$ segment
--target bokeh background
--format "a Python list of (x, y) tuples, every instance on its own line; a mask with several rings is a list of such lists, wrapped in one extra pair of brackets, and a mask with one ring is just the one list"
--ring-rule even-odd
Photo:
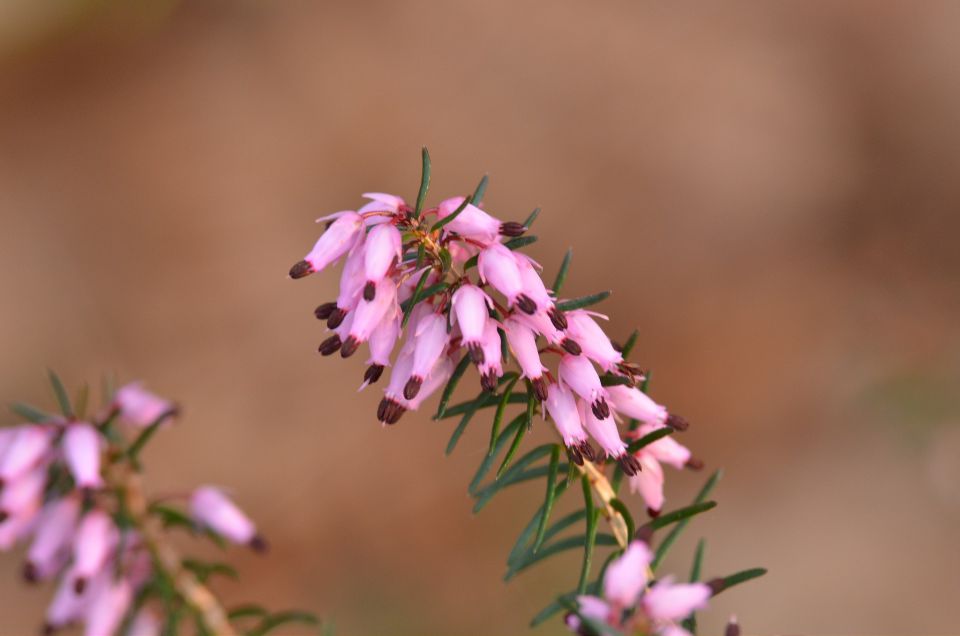
[[(50, 403), (43, 373), (49, 364), (75, 385), (110, 369), (181, 401), (187, 415), (156, 442), (147, 458), (154, 492), (182, 491), (198, 481), (228, 484), (274, 544), (268, 559), (236, 551), (243, 578), (219, 586), (227, 598), (309, 608), (335, 621), (339, 634), (522, 634), (532, 613), (575, 582), (578, 560), (573, 553), (503, 585), (504, 555), (541, 496), (538, 488), (516, 490), (474, 517), (465, 486), (486, 445), (484, 427), (475, 426), (451, 458), (442, 454), (452, 424), (410, 414), (389, 431), (374, 422), (378, 391), (356, 394), (363, 360), (321, 359), (315, 348), (324, 335), (311, 310), (335, 294), (335, 274), (291, 283), (285, 274), (317, 238), (316, 215), (358, 205), (358, 193), (373, 189), (415, 196), (421, 144), (432, 149), (435, 196), (468, 193), (485, 171), (492, 177), (486, 204), (500, 216), (519, 219), (542, 205), (533, 254), (553, 272), (568, 244), (576, 246), (568, 293), (615, 290), (606, 306), (615, 335), (640, 328), (639, 360), (654, 370), (653, 393), (694, 422), (685, 439), (710, 466), (726, 466), (717, 510), (693, 525), (667, 565), (685, 574), (696, 538), (708, 536), (707, 574), (765, 564), (769, 577), (720, 597), (701, 625), (715, 635), (733, 610), (750, 633), (955, 633), (960, 615), (960, 407), (956, 388), (960, 375), (960, 73), (960, 4), (899, 0), (827, 3), (483, 2), (43, 2), (7, 0), (0, 10), (0, 344), (3, 399)], [(49, 592), (20, 586), (17, 556), (0, 556), (0, 632), (33, 634)], [(685, 503), (704, 476), (673, 473), (667, 503)], [(537, 633), (562, 633), (556, 622)]]

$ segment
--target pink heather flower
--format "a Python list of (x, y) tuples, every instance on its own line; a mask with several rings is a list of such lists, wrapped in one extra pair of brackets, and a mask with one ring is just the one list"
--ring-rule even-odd
[(50, 448), (54, 433), (46, 427), (34, 425), (23, 425), (13, 429), (15, 433), (6, 443), (6, 449), (0, 461), (0, 484), (13, 480), (27, 472), (40, 461)]
[[(445, 230), (453, 232), (465, 237), (488, 243), (496, 242), (500, 233), (501, 222), (497, 219), (478, 207), (468, 203), (458, 216), (445, 226)], [(442, 201), (438, 207), (438, 219), (444, 219), (457, 210), (464, 201), (466, 197), (454, 197)]]
[(132, 600), (133, 593), (129, 580), (122, 578), (116, 580), (109, 575), (100, 576), (91, 595), (90, 602), (85, 611), (85, 623), (84, 632), (85, 636), (107, 636), (116, 633)]
[(587, 431), (600, 446), (608, 456), (616, 459), (624, 472), (629, 476), (633, 476), (641, 468), (636, 458), (626, 453), (626, 445), (621, 439), (615, 422), (612, 417), (598, 418), (596, 414), (581, 401), (578, 406), (581, 418)]
[(47, 474), (46, 466), (42, 464), (6, 483), (0, 495), (0, 519), (17, 516), (31, 516), (41, 507)]
[[(327, 324), (331, 328), (335, 328), (351, 308), (355, 306), (366, 281), (365, 264), (365, 251), (361, 248), (356, 248), (349, 253), (341, 273), (339, 291), (335, 307), (339, 311), (338, 317), (333, 320), (333, 324)], [(335, 314), (332, 310), (328, 315), (328, 319)]]
[(598, 373), (588, 359), (583, 356), (564, 355), (560, 362), (558, 372), (561, 381), (565, 383), (576, 393), (591, 406), (593, 412), (597, 418), (603, 419), (610, 416), (610, 411), (606, 399), (606, 392), (602, 386)]
[(566, 317), (568, 325), (567, 332), (581, 347), (585, 355), (595, 362), (604, 370), (609, 372), (615, 370), (619, 364), (623, 362), (622, 354), (614, 349), (608, 337), (603, 330), (592, 318), (591, 313), (581, 309), (567, 312)]
[(385, 390), (385, 396), (380, 402), (377, 413), (378, 420), (384, 424), (395, 424), (406, 411), (405, 400), (403, 393), (405, 387), (410, 378), (413, 365), (413, 348), (408, 341), (402, 349), (391, 371), (389, 382)]
[(525, 295), (521, 276), (516, 257), (511, 250), (499, 243), (492, 243), (479, 253), (478, 262), (478, 270), (482, 280), (491, 285), (506, 297), (510, 306), (517, 305), (524, 313), (531, 314), (536, 311), (536, 303), (529, 297)]
[(481, 384), (484, 390), (491, 392), (495, 391), (498, 383), (498, 379), (503, 376), (501, 338), (495, 321), (489, 319), (485, 324), (481, 346), (484, 361), (477, 367), (481, 377)]
[(614, 410), (618, 413), (646, 424), (665, 424), (667, 417), (667, 409), (657, 403), (637, 388), (621, 385), (607, 387), (608, 394)]
[(447, 356), (443, 356), (435, 365), (428, 375), (426, 380), (417, 395), (412, 399), (406, 400), (404, 406), (409, 410), (417, 410), (423, 402), (439, 389), (444, 386), (451, 376), (455, 366), (454, 360)]
[(381, 376), (384, 368), (390, 365), (390, 357), (400, 333), (400, 315), (392, 317), (387, 317), (375, 328), (370, 337), (369, 344), (370, 356), (365, 364), (369, 365), (365, 373), (361, 390), (370, 384), (377, 382)]
[(318, 222), (337, 217), (318, 240), (311, 251), (303, 259), (292, 267), (289, 273), (291, 278), (298, 279), (322, 270), (339, 259), (350, 250), (363, 235), (364, 219), (358, 213), (351, 211), (346, 211), (318, 219)]
[(190, 505), (191, 515), (197, 522), (229, 540), (237, 544), (248, 545), (258, 551), (263, 551), (266, 547), (264, 540), (258, 535), (254, 524), (221, 490), (211, 486), (203, 486), (196, 489), (191, 498)]
[(94, 509), (83, 516), (74, 536), (73, 545), (73, 563), (70, 573), (76, 594), (83, 594), (89, 580), (101, 570), (117, 541), (117, 530), (110, 517), (103, 511)]
[[(357, 211), (361, 214), (376, 212), (386, 212), (392, 214), (397, 214), (402, 209), (407, 207), (403, 198), (395, 195), (384, 193), (372, 192), (362, 194), (362, 197), (372, 200), (364, 205)], [(367, 218), (367, 225), (388, 221), (390, 217), (372, 215)]]
[(556, 308), (553, 298), (546, 288), (537, 270), (541, 267), (528, 256), (514, 252), (515, 258), (520, 272), (524, 295), (535, 303), (538, 312), (543, 312), (549, 319), (555, 330), (563, 331), (569, 326), (564, 313)]
[(541, 335), (551, 344), (559, 346), (572, 355), (578, 355), (582, 352), (579, 344), (566, 333), (556, 327), (553, 323), (553, 319), (545, 311), (539, 310), (531, 315), (520, 313), (513, 314), (513, 317), (533, 330)]
[(684, 618), (694, 611), (703, 609), (707, 606), (711, 593), (710, 587), (702, 583), (673, 584), (673, 577), (665, 577), (647, 590), (641, 601), (643, 609), (647, 616), (657, 621), (676, 621)]
[(52, 501), (46, 504), (40, 516), (36, 532), (27, 554), (27, 560), (24, 570), (24, 577), (29, 581), (44, 580), (53, 575), (63, 564), (77, 525), (80, 513), (80, 499), (75, 496), (67, 496)]
[(578, 465), (582, 465), (584, 454), (590, 460), (594, 459), (593, 451), (587, 440), (587, 435), (582, 426), (581, 420), (574, 395), (564, 384), (552, 384), (549, 389), (545, 404), (546, 409), (569, 451), (572, 458)]
[(637, 540), (631, 542), (622, 555), (610, 564), (605, 574), (603, 583), (604, 595), (607, 601), (621, 608), (633, 607), (641, 593), (645, 589), (648, 582), (648, 568), (653, 560), (653, 555), (649, 547), (646, 543)]
[(28, 511), (24, 514), (8, 516), (4, 521), (0, 522), (0, 551), (6, 551), (28, 535), (32, 529), (36, 516), (36, 511)]
[(461, 332), (463, 345), (467, 348), (474, 363), (480, 366), (484, 361), (484, 353), (482, 345), (484, 334), (489, 318), (489, 310), (492, 306), (492, 301), (486, 293), (474, 285), (470, 284), (463, 284), (452, 296), (452, 308)]
[[(664, 475), (661, 462), (666, 463), (680, 469), (684, 468), (691, 459), (690, 451), (670, 437), (665, 437), (654, 442), (637, 451), (636, 456), (643, 470), (630, 478), (629, 485), (631, 492), (639, 493), (645, 501), (650, 515), (656, 517), (663, 508), (664, 498)], [(657, 426), (643, 425), (633, 434), (637, 439), (661, 427)]]
[(408, 400), (414, 399), (417, 395), (423, 382), (441, 355), (449, 339), (447, 331), (446, 319), (442, 314), (432, 313), (419, 321), (413, 336), (414, 348), (411, 375), (404, 388), (403, 395)]
[(364, 254), (364, 272), (365, 276), (364, 299), (373, 300), (379, 282), (384, 278), (394, 261), (400, 259), (402, 254), (402, 240), (400, 231), (392, 224), (385, 223), (376, 226), (367, 235), (363, 250)]
[(175, 415), (177, 411), (176, 405), (144, 389), (141, 383), (135, 382), (121, 387), (116, 393), (115, 402), (120, 411), (121, 416), (125, 421), (138, 426), (148, 426), (165, 417)]
[(542, 402), (548, 397), (548, 388), (543, 379), (543, 372), (547, 370), (540, 358), (536, 342), (536, 336), (532, 330), (514, 318), (511, 317), (504, 321), (504, 327), (510, 348), (513, 352), (522, 371), (523, 376), (530, 380), (537, 398)]
[[(588, 619), (601, 623), (607, 623), (611, 617), (611, 609), (608, 603), (601, 599), (594, 596), (581, 595), (577, 597), (578, 608), (582, 616)], [(565, 619), (566, 625), (572, 632), (581, 633), (581, 621), (579, 616), (571, 613)]]
[(73, 585), (68, 578), (64, 577), (58, 586), (53, 599), (47, 608), (45, 616), (45, 626), (44, 633), (50, 633), (80, 619), (89, 605), (89, 596), (76, 594)]
[(103, 483), (100, 473), (101, 440), (99, 434), (94, 427), (86, 423), (72, 423), (67, 426), (63, 439), (64, 456), (77, 487), (93, 489), (101, 487)]
[(391, 315), (390, 310), (397, 311), (397, 289), (395, 283), (391, 280), (386, 278), (379, 281), (376, 286), (377, 290), (372, 301), (361, 299), (356, 308), (352, 325), (348, 335), (341, 348), (341, 356), (347, 358), (355, 352), (361, 343), (367, 341), (380, 322)]
[(142, 608), (134, 617), (129, 630), (129, 636), (160, 636), (162, 629), (162, 624), (159, 618), (154, 611), (149, 608)]

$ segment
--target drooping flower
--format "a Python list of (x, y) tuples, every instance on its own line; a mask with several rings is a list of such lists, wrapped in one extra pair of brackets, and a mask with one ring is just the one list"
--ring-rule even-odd
[(317, 222), (336, 217), (311, 250), (303, 259), (291, 267), (289, 274), (291, 278), (297, 279), (322, 270), (338, 260), (354, 246), (358, 238), (362, 238), (362, 231), (364, 227), (364, 219), (355, 211), (346, 211), (327, 217), (323, 217)]
[(506, 333), (509, 346), (522, 370), (522, 375), (530, 381), (537, 399), (544, 401), (548, 395), (548, 387), (543, 378), (543, 373), (547, 370), (540, 357), (536, 342), (536, 337), (533, 331), (517, 320), (511, 317), (504, 321), (503, 325)]
[(368, 234), (365, 241), (363, 250), (365, 283), (363, 290), (364, 299), (370, 301), (374, 299), (377, 289), (377, 285), (386, 275), (393, 263), (401, 258), (401, 234), (393, 224), (383, 223), (373, 228)]
[(546, 408), (571, 456), (575, 463), (582, 465), (584, 458), (591, 460), (595, 458), (592, 447), (589, 445), (587, 433), (584, 431), (575, 396), (565, 385), (559, 383), (550, 385), (545, 404)]
[(524, 293), (524, 288), (519, 267), (514, 253), (506, 247), (499, 243), (492, 243), (479, 253), (478, 262), (479, 273), (482, 280), (491, 285), (507, 298), (508, 306), (512, 307), (516, 305), (523, 313), (532, 314), (537, 310), (536, 302)]
[(583, 354), (595, 362), (605, 371), (614, 371), (623, 360), (622, 354), (613, 347), (609, 338), (603, 330), (595, 321), (592, 316), (597, 314), (580, 309), (572, 311), (566, 313), (567, 327), (567, 332), (581, 347)]
[(66, 428), (63, 439), (64, 456), (77, 487), (83, 489), (94, 489), (103, 486), (103, 480), (100, 474), (101, 442), (100, 436), (94, 427), (87, 423), (71, 423)]
[[(469, 202), (458, 215), (446, 225), (449, 230), (463, 236), (488, 243), (496, 242), (499, 235), (513, 237), (522, 235), (526, 229), (522, 224), (514, 222), (503, 222)], [(448, 217), (463, 205), (465, 198), (461, 196), (449, 198), (441, 202), (437, 208), (438, 218), (443, 219)]]
[(167, 417), (175, 415), (178, 410), (175, 404), (143, 388), (142, 383), (134, 382), (121, 387), (116, 393), (115, 402), (120, 411), (121, 418), (130, 423), (137, 426), (148, 426)]
[(488, 392), (495, 392), (499, 378), (503, 376), (502, 357), (502, 341), (496, 323), (490, 319), (485, 325), (481, 345), (483, 356), (483, 362), (477, 367), (481, 377), (481, 387)]
[(248, 545), (256, 551), (262, 551), (266, 549), (266, 542), (257, 533), (255, 525), (239, 507), (219, 489), (211, 486), (201, 486), (194, 490), (190, 502), (191, 515), (200, 524), (208, 528), (232, 542), (241, 545)]
[(589, 405), (597, 418), (602, 419), (610, 417), (610, 411), (606, 399), (606, 392), (602, 386), (599, 376), (590, 361), (584, 356), (564, 355), (559, 365), (559, 378), (565, 383)]
[(578, 405), (581, 419), (588, 433), (600, 446), (608, 457), (614, 458), (628, 476), (632, 476), (641, 469), (636, 458), (626, 452), (626, 445), (621, 438), (615, 420), (609, 416), (601, 418), (593, 410), (587, 406), (585, 401), (581, 401)]
[(85, 621), (84, 630), (85, 636), (104, 636), (115, 634), (121, 623), (133, 599), (133, 592), (129, 581), (125, 578), (116, 579), (108, 573), (99, 577), (93, 587), (89, 604), (86, 608), (84, 614)]
[[(649, 514), (654, 517), (658, 516), (663, 507), (664, 499), (664, 475), (661, 463), (666, 463), (678, 469), (689, 466), (700, 467), (698, 462), (691, 463), (691, 452), (671, 437), (663, 437), (645, 446), (637, 451), (635, 456), (642, 470), (629, 478), (630, 492), (639, 493), (645, 501)], [(660, 428), (660, 426), (642, 425), (632, 435), (638, 439)]]
[(484, 353), (482, 343), (489, 318), (489, 309), (493, 306), (489, 296), (473, 284), (466, 284), (459, 287), (451, 299), (452, 308), (461, 332), (462, 342), (469, 352), (474, 363), (480, 366), (484, 361)]
[(86, 513), (81, 520), (73, 539), (73, 564), (70, 570), (70, 578), (76, 594), (83, 594), (89, 581), (99, 572), (106, 561), (118, 538), (118, 531), (110, 518), (103, 510), (95, 509)]
[(47, 503), (44, 507), (34, 537), (27, 554), (27, 560), (24, 566), (24, 578), (29, 581), (44, 580), (51, 576), (65, 564), (69, 547), (75, 531), (81, 510), (80, 501), (77, 496), (66, 496)]
[(6, 448), (0, 460), (0, 485), (20, 477), (36, 465), (50, 449), (54, 434), (53, 430), (47, 427), (39, 425), (22, 425), (12, 430), (12, 434), (5, 443)]

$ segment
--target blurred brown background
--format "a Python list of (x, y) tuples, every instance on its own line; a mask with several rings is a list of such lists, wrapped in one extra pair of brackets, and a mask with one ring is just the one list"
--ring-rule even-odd
[[(717, 511), (693, 525), (667, 565), (685, 575), (695, 539), (708, 536), (707, 574), (765, 564), (771, 575), (719, 598), (701, 625), (714, 635), (733, 610), (750, 633), (957, 633), (960, 584), (960, 405), (960, 252), (957, 245), (960, 197), (960, 5), (951, 2), (733, 3), (715, 6), (644, 2), (93, 2), (6, 1), (0, 13), (0, 273), (3, 398), (49, 403), (43, 373), (48, 364), (74, 384), (113, 369), (185, 404), (187, 417), (157, 441), (148, 458), (154, 491), (181, 490), (202, 480), (231, 486), (275, 547), (267, 559), (234, 552), (245, 576), (220, 588), (230, 598), (310, 608), (336, 621), (338, 634), (523, 634), (534, 611), (576, 582), (577, 557), (572, 554), (504, 585), (500, 579), (507, 550), (542, 494), (522, 488), (473, 517), (465, 486), (487, 443), (478, 425), (449, 459), (442, 452), (452, 425), (419, 413), (384, 431), (374, 421), (378, 390), (355, 395), (363, 362), (320, 359), (314, 348), (324, 336), (310, 311), (335, 294), (336, 274), (291, 283), (285, 274), (317, 238), (316, 215), (358, 205), (358, 193), (373, 189), (415, 196), (421, 144), (433, 151), (434, 195), (466, 193), (489, 171), (488, 207), (501, 217), (518, 219), (542, 205), (533, 254), (552, 272), (568, 244), (576, 247), (569, 294), (615, 289), (606, 306), (616, 335), (640, 327), (639, 359), (655, 370), (654, 394), (695, 423), (685, 439), (710, 466), (726, 466)], [(33, 634), (49, 591), (22, 588), (14, 573), (19, 556), (0, 556), (0, 632)], [(704, 476), (671, 473), (667, 505), (686, 502)], [(561, 633), (556, 621), (538, 633)]]

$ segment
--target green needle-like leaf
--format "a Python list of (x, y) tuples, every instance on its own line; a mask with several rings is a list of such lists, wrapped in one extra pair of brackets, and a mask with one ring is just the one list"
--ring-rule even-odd
[(632, 516), (627, 507), (622, 500), (618, 498), (615, 498), (610, 501), (610, 506), (622, 515), (627, 526), (627, 536), (631, 537), (634, 535), (636, 527)]
[(485, 194), (489, 181), (488, 175), (486, 173), (478, 184), (471, 198), (473, 204), (479, 206)]
[(315, 616), (309, 613), (301, 611), (285, 611), (273, 614), (263, 620), (257, 628), (249, 632), (249, 636), (264, 636), (277, 628), (290, 623), (299, 623), (309, 625), (319, 625), (319, 619)]
[(552, 448), (545, 497), (540, 518), (537, 529), (537, 533), (533, 543), (532, 550), (536, 554), (546, 538), (547, 525), (554, 503), (558, 488), (555, 486), (559, 470), (560, 446), (555, 444)]
[(467, 205), (471, 203), (471, 198), (467, 197), (451, 214), (436, 222), (431, 228), (431, 232), (434, 232), (442, 228), (454, 220), (466, 209)]
[(505, 242), (503, 245), (511, 250), (516, 250), (534, 243), (538, 241), (538, 236), (523, 236), (517, 237)]
[[(584, 547), (587, 540), (587, 535), (581, 534), (562, 539), (544, 546), (535, 554), (530, 554), (529, 558), (523, 560), (509, 570), (503, 580), (508, 581), (517, 574), (533, 565), (554, 555), (565, 551)], [(619, 543), (613, 535), (605, 533), (596, 533), (593, 546), (615, 546)]]
[[(445, 282), (438, 282), (422, 289), (417, 299), (417, 303), (434, 295), (442, 292), (449, 288), (449, 283)], [(405, 316), (412, 310), (414, 304), (413, 301), (413, 297), (412, 296), (399, 305)], [(430, 269), (426, 271), (429, 273)]]
[(405, 328), (411, 316), (413, 309), (420, 300), (427, 279), (432, 269), (429, 268), (424, 270), (424, 271), (420, 278), (410, 299), (410, 304), (408, 308), (404, 313), (401, 326)]
[(601, 385), (605, 387), (623, 385), (631, 385), (632, 383), (629, 377), (617, 375), (610, 373), (600, 376)]
[(431, 161), (427, 147), (422, 147), (422, 175), (415, 208), (412, 217), (415, 219), (419, 218), (429, 189), (431, 174)]
[(134, 441), (128, 448), (126, 452), (127, 458), (135, 467), (139, 467), (139, 455), (143, 449), (169, 415), (168, 413), (164, 413), (151, 423), (147, 428), (143, 429)]
[[(464, 414), (470, 410), (480, 410), (498, 405), (502, 399), (501, 395), (483, 392), (482, 397), (472, 400), (454, 405), (447, 409), (442, 419), (453, 417)], [(526, 393), (522, 392), (516, 392), (511, 394), (508, 403), (513, 404), (526, 403), (527, 399)], [(511, 380), (517, 375), (511, 372), (510, 378)]]
[(509, 466), (514, 456), (518, 451), (521, 443), (526, 434), (529, 429), (527, 425), (521, 425), (518, 429), (508, 450), (496, 474), (496, 479), (500, 479)]
[(515, 472), (511, 471), (505, 476), (492, 482), (478, 491), (475, 495), (477, 499), (473, 509), (475, 514), (480, 512), (493, 497), (494, 495), (510, 486), (544, 477), (549, 473), (549, 466), (540, 466), (524, 471)]
[(215, 562), (209, 563), (194, 559), (183, 559), (182, 566), (191, 571), (201, 583), (205, 583), (212, 575), (221, 575), (226, 576), (235, 580), (239, 577), (236, 569), (228, 564)]
[(644, 375), (644, 379), (641, 384), (640, 389), (643, 393), (647, 394), (652, 375), (652, 370), (647, 370)]
[(59, 376), (53, 370), (48, 370), (49, 379), (51, 384), (61, 411), (63, 415), (69, 419), (74, 419), (74, 412), (67, 392)]
[(485, 455), (482, 461), (468, 487), (468, 491), (475, 497), (481, 482), (490, 470), (497, 455), (512, 435), (516, 433), (516, 428), (523, 424), (523, 413), (512, 420), (502, 432), (495, 443), (493, 452)]
[(449, 455), (452, 453), (470, 421), (476, 412), (475, 408), (464, 413), (459, 423), (451, 435), (445, 450), (445, 454)]
[[(544, 505), (542, 504), (535, 513), (518, 537), (507, 558), (507, 564), (512, 567), (515, 564), (525, 560), (527, 554), (532, 551), (527, 548), (528, 544), (533, 536), (535, 531), (537, 531), (544, 511)], [(564, 493), (569, 483), (563, 480), (554, 487), (553, 498), (555, 501)], [(550, 534), (548, 529), (547, 534)]]
[(541, 208), (537, 206), (526, 219), (523, 224), (525, 228), (529, 229), (535, 221), (541, 212)]
[[(656, 551), (655, 557), (651, 565), (652, 569), (656, 570), (658, 566), (670, 548), (690, 521), (686, 520), (681, 520), (660, 543)], [(700, 504), (704, 502), (715, 487), (722, 475), (722, 471), (718, 469), (708, 479), (695, 498), (692, 504)]]
[(753, 568), (738, 572), (734, 574), (712, 580), (708, 582), (712, 589), (714, 596), (733, 587), (764, 575), (768, 572), (766, 568)]
[[(691, 570), (690, 581), (691, 583), (699, 581), (701, 573), (703, 556), (705, 547), (705, 541), (701, 538), (698, 542), (695, 552)], [(683, 627), (694, 636), (696, 636), (697, 630), (696, 612), (692, 612), (682, 623)]]
[(604, 300), (610, 296), (611, 291), (603, 291), (597, 293), (568, 300), (557, 303), (557, 308), (563, 311), (569, 311), (594, 305)]
[(470, 364), (470, 357), (465, 355), (458, 364), (451, 375), (445, 387), (440, 399), (437, 413), (433, 419), (441, 419), (443, 416), (450, 399), (454, 391), (460, 380), (466, 371)]
[(572, 248), (569, 248), (566, 253), (562, 261), (552, 288), (555, 294), (559, 294), (561, 289), (563, 286), (567, 277), (572, 260), (573, 252)]
[(578, 594), (585, 594), (592, 561), (593, 551), (595, 546), (599, 515), (600, 510), (595, 510), (593, 506), (592, 487), (588, 477), (585, 473), (581, 479), (584, 496), (584, 502), (586, 514), (586, 532), (584, 546), (584, 552), (578, 586)]
[(256, 604), (243, 604), (229, 610), (228, 615), (229, 620), (233, 621), (248, 618), (258, 618), (263, 617), (269, 614), (268, 610)]
[(9, 407), (12, 412), (26, 420), (33, 423), (40, 423), (47, 422), (53, 419), (52, 415), (46, 413), (39, 409), (28, 404), (18, 402), (10, 405)]
[(88, 404), (90, 390), (88, 384), (84, 383), (78, 391), (76, 399), (74, 403), (75, 407), (75, 413), (77, 418), (83, 420), (85, 417)]
[(636, 344), (639, 335), (639, 331), (635, 328), (624, 344), (622, 348), (621, 353), (624, 359), (628, 358), (629, 354), (631, 353)]
[(631, 454), (636, 453), (637, 451), (654, 442), (673, 433), (673, 429), (666, 427), (657, 429), (630, 443), (627, 447), (627, 452)]
[(648, 527), (653, 530), (657, 530), (672, 524), (689, 518), (707, 511), (717, 506), (715, 501), (707, 501), (702, 503), (690, 505), (670, 512), (662, 515), (646, 523), (643, 527)]
[(489, 454), (492, 455), (497, 442), (503, 417), (510, 398), (512, 390), (519, 378), (518, 376), (509, 382), (501, 397), (496, 410), (491, 430), (489, 449)]

